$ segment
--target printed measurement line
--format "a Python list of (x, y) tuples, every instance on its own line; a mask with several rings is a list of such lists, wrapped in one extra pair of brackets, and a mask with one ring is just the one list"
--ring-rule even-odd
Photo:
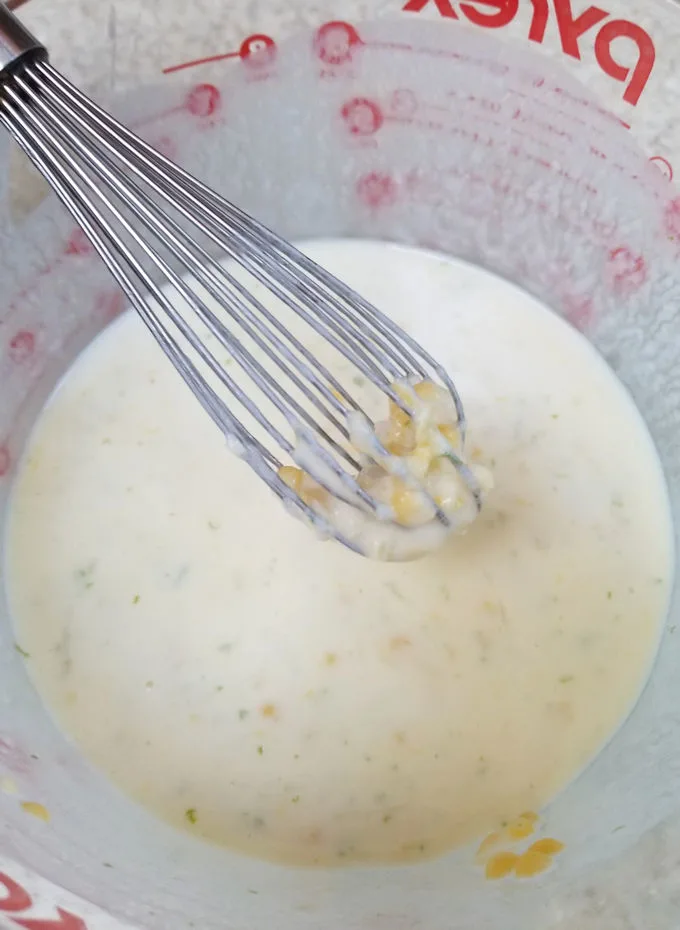
[(240, 51), (225, 53), (202, 58), (182, 63), (165, 68), (162, 71), (163, 74), (171, 74), (186, 69), (217, 62), (233, 58), (241, 57)]

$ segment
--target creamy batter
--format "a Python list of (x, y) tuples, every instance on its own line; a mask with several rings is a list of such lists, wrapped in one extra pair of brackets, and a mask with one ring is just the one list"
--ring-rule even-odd
[(492, 468), (496, 486), (471, 529), (422, 561), (400, 564), (371, 562), (334, 543), (318, 541), (301, 522), (293, 520), (226, 445), (134, 314), (126, 315), (107, 330), (69, 372), (37, 424), (16, 485), (8, 533), (8, 567), (17, 638), (35, 684), (67, 733), (122, 788), (164, 818), (193, 833), (254, 855), (299, 864), (418, 860), (451, 848), (526, 810), (538, 809), (581, 769), (615, 729), (639, 693), (655, 651), (671, 582), (671, 531), (665, 486), (652, 443), (630, 397), (586, 341), (528, 295), (480, 269), (438, 256), (380, 243), (329, 241), (309, 244), (308, 253), (396, 319), (449, 369), (462, 396), (469, 424), (469, 455)]

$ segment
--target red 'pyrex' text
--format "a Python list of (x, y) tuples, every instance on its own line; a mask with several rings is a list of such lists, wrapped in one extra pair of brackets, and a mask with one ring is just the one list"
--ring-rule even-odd
[[(581, 39), (592, 46), (597, 63), (605, 74), (624, 85), (623, 101), (636, 106), (651, 74), (655, 59), (655, 48), (652, 38), (642, 27), (626, 19), (613, 18), (608, 11), (592, 5), (575, 15), (572, 9), (570, 0), (525, 0), (532, 7), (527, 38), (532, 42), (543, 43), (551, 16), (555, 20), (563, 53), (581, 60)], [(450, 19), (463, 19), (483, 28), (500, 28), (506, 26), (516, 18), (521, 0), (474, 0), (467, 2), (448, 0), (407, 0), (402, 9), (407, 12), (420, 12), (426, 8)], [(624, 64), (620, 57), (622, 53), (630, 56), (630, 44), (636, 49), (635, 64)], [(625, 50), (623, 45), (615, 45), (615, 40), (627, 39)]]

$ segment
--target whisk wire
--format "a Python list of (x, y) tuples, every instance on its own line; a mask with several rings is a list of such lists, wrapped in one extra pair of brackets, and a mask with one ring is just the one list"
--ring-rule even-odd
[[(268, 229), (170, 161), (100, 108), (51, 66), (43, 49), (27, 33), (15, 59), (0, 61), (0, 121), (43, 174), (92, 243), (128, 299), (204, 408), (246, 461), (277, 495), (319, 527), (351, 548), (358, 549), (282, 480), (280, 452), (295, 460), (301, 443), (313, 451), (304, 469), (334, 495), (356, 507), (375, 512), (379, 505), (357, 480), (362, 463), (351, 445), (347, 413), (363, 412), (346, 380), (308, 346), (309, 327), (341, 361), (409, 415), (414, 412), (394, 385), (401, 380), (438, 380), (448, 391), (454, 403), (460, 436), (466, 438), (462, 402), (448, 374), (420, 345), (369, 302)], [(452, 454), (452, 460), (479, 503), (479, 488), (466, 464)], [(296, 325), (266, 304), (260, 290), (276, 299)], [(438, 520), (448, 526), (450, 519), (428, 493), (424, 492)], [(0, 7), (0, 37), (10, 15)], [(405, 472), (407, 483), (418, 487), (417, 478)], [(251, 428), (241, 421), (241, 411), (250, 418)], [(379, 454), (388, 454), (375, 439)]]
[[(117, 156), (123, 147), (130, 157), (129, 168), (134, 171), (137, 163), (144, 167), (143, 180), (148, 183), (148, 170), (152, 171), (173, 192), (169, 198), (175, 207), (179, 201), (190, 209), (196, 205), (187, 196), (187, 191), (193, 191), (202, 201), (207, 214), (217, 222), (219, 231), (223, 232), (224, 218), (228, 220), (230, 234), (235, 234), (246, 251), (228, 249), (230, 256), (241, 262), (246, 269), (259, 278), (261, 266), (279, 278), (283, 267), (287, 273), (286, 281), (292, 287), (300, 285), (300, 266), (311, 274), (303, 285), (312, 288), (309, 296), (314, 311), (324, 310), (324, 303), (335, 308), (347, 322), (359, 325), (359, 340), (365, 342), (367, 321), (372, 323), (371, 335), (379, 346), (378, 337), (384, 337), (394, 356), (401, 358), (402, 364), (398, 368), (388, 357), (385, 368), (393, 378), (413, 374), (425, 378), (430, 375), (422, 363), (431, 367), (445, 384), (455, 400), (460, 422), (464, 424), (464, 413), (457, 391), (446, 371), (411, 337), (400, 331), (398, 337), (393, 333), (394, 325), (380, 311), (344, 283), (340, 282), (311, 260), (277, 237), (268, 229), (216, 194), (123, 127), (73, 86), (47, 63), (39, 62), (35, 70), (55, 83), (84, 114), (106, 133), (111, 133)], [(258, 255), (257, 263), (249, 256), (249, 247), (254, 237), (270, 252), (276, 250), (276, 256)], [(276, 293), (279, 285), (276, 278), (261, 281)], [(395, 394), (390, 398), (400, 405), (404, 402)], [(195, 213), (183, 214), (195, 223)], [(217, 238), (217, 244), (225, 248), (224, 240)], [(316, 319), (306, 320), (314, 327)], [(157, 191), (168, 198), (168, 191)], [(345, 331), (340, 329), (340, 334), (344, 339)], [(287, 296), (277, 293), (284, 301)], [(339, 302), (340, 295), (346, 303)], [(294, 304), (290, 309), (299, 310)], [(208, 229), (201, 230), (209, 235)]]
[[(203, 233), (228, 254), (327, 339), (357, 367), (363, 367), (366, 376), (384, 378), (387, 373), (393, 380), (417, 369), (416, 359), (410, 359), (401, 367), (396, 366), (388, 354), (389, 349), (379, 338), (383, 333), (376, 329), (372, 354), (380, 358), (384, 372), (364, 350), (366, 320), (354, 318), (330, 290), (323, 290), (315, 280), (301, 280), (299, 270), (291, 266), (287, 255), (282, 253), (284, 261), (271, 261), (266, 255), (254, 262), (248, 252), (254, 235), (262, 236), (262, 243), (270, 250), (278, 245), (272, 233), (205, 188), (167, 160), (162, 169), (154, 163), (162, 157), (149, 148), (150, 158), (145, 158), (140, 150), (139, 139), (130, 133), (131, 142), (122, 145), (130, 157), (121, 155), (120, 126), (47, 65), (41, 70), (57, 76), (63, 88), (67, 86), (89, 118), (102, 116), (101, 124), (97, 119), (96, 125), (113, 134), (113, 145), (109, 144), (110, 150), (131, 171), (139, 176)], [(177, 175), (183, 183), (189, 179), (202, 209), (200, 218), (196, 215), (197, 200), (191, 198), (173, 175)], [(341, 313), (350, 329), (342, 326), (327, 312), (325, 304)], [(240, 243), (243, 248), (237, 249), (224, 237), (225, 213), (229, 223), (229, 238)], [(93, 125), (79, 119), (80, 128), (91, 134)], [(158, 173), (159, 184), (150, 183), (149, 169)], [(289, 292), (279, 284), (282, 278), (297, 300), (292, 300)], [(209, 200), (219, 210), (209, 210), (203, 199)], [(231, 227), (234, 217), (238, 218), (237, 235)], [(62, 106), (62, 102), (53, 94), (54, 105)], [(101, 136), (94, 136), (98, 148), (101, 143)], [(348, 354), (348, 341), (355, 354)], [(329, 328), (321, 330), (321, 320)], [(66, 111), (64, 118), (68, 119), (73, 115)], [(306, 312), (309, 305), (314, 313)], [(403, 351), (397, 342), (397, 351)]]
[[(256, 456), (248, 455), (248, 461), (279, 495), (297, 506), (298, 498), (272, 471), (282, 463), (231, 414), (212, 388), (206, 393), (205, 380), (151, 310), (148, 297), (153, 297), (202, 361), (284, 451), (293, 455), (294, 445), (263, 414), (261, 410), (228, 374), (126, 245), (120, 235), (109, 225), (101, 226), (100, 213), (91, 198), (96, 198), (184, 299), (189, 306), (263, 390), (267, 389), (266, 372), (162, 257), (135, 229), (111, 200), (76, 160), (66, 146), (69, 141), (97, 178), (120, 195), (149, 231), (154, 232), (161, 228), (175, 248), (169, 249), (174, 256), (192, 257), (190, 251), (174, 233), (183, 231), (167, 214), (156, 209), (162, 220), (146, 206), (153, 203), (136, 184), (133, 191), (111, 171), (105, 156), (90, 151), (68, 127), (67, 120), (59, 121), (44, 104), (24, 77), (16, 77), (15, 83), (19, 89), (5, 88), (6, 102), (1, 119), (19, 140), (26, 154), (32, 158), (85, 231), (159, 343), (208, 412), (224, 432), (236, 436), (245, 451), (254, 446), (269, 467), (268, 472), (257, 466)], [(269, 399), (295, 429), (299, 424), (291, 414), (291, 409), (333, 448), (356, 471), (360, 464), (282, 388), (283, 399), (270, 390)], [(322, 466), (317, 479), (325, 483), (323, 471), (330, 468), (349, 492), (337, 495), (349, 502), (357, 498), (374, 511), (377, 505), (347, 471), (338, 468), (337, 460), (320, 448), (315, 451)], [(231, 297), (223, 288), (215, 289), (205, 277), (204, 282), (213, 296), (232, 306)], [(346, 438), (346, 428), (322, 406), (322, 411)], [(121, 268), (121, 258), (138, 280), (136, 284)], [(303, 504), (303, 510), (319, 524), (316, 513)], [(147, 299), (139, 300), (139, 285), (148, 291)], [(45, 122), (38, 119), (29, 102), (39, 109)], [(71, 171), (85, 188), (72, 184)], [(309, 398), (312, 393), (294, 376)]]

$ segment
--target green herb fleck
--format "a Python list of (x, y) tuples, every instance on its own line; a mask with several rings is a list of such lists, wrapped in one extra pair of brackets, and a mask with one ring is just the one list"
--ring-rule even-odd
[(392, 815), (390, 814), (384, 814), (382, 820), (383, 824), (388, 824), (392, 819)]
[(30, 654), (22, 648), (19, 644), (15, 642), (14, 644), (14, 648), (17, 653), (25, 659), (30, 658)]
[(610, 589), (607, 593), (607, 599), (610, 600), (611, 600), (613, 596), (613, 593)]
[(185, 811), (185, 817), (187, 821), (193, 825), (196, 824), (198, 819), (197, 812), (195, 808), (190, 808)]
[(249, 716), (249, 711), (246, 709), (240, 709), (238, 713), (239, 720), (243, 721), (244, 720)]
[(252, 889), (248, 889), (248, 892), (253, 895), (258, 895), (259, 893), (259, 891)]
[(220, 528), (220, 524), (209, 520), (208, 522), (208, 526), (211, 530), (215, 531), (219, 529)]
[(300, 796), (299, 794), (292, 797), (291, 802), (294, 803), (298, 803), (300, 800)]
[(625, 825), (620, 825), (618, 826), (612, 830), (612, 833), (615, 833), (625, 829)]
[(77, 569), (75, 573), (76, 580), (80, 582), (86, 588), (92, 587), (93, 583), (93, 574), (96, 567), (96, 561), (94, 560), (81, 568)]
[(224, 686), (223, 685), (219, 685), (214, 689), (218, 692), (220, 692), (224, 690)]
[(138, 594), (136, 594), (132, 599), (132, 603), (135, 605), (139, 603), (140, 599), (140, 595)]
[(107, 862), (103, 862), (102, 865), (106, 868), (113, 868), (112, 864)]
[(566, 674), (568, 675), (564, 675), (560, 676), (559, 681), (561, 684), (565, 684), (569, 683), (574, 680), (574, 675), (570, 674)]
[(263, 754), (263, 747), (264, 746), (260, 745), (257, 747), (257, 751), (258, 755), (262, 756)]

